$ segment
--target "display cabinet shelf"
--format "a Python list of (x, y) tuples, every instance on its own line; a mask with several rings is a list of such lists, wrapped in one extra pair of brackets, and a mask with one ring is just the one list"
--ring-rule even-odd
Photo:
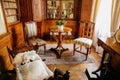
[(2, 0), (5, 2), (16, 2), (16, 0)]
[(2, 0), (2, 4), (5, 15), (6, 23), (7, 21), (7, 27), (9, 23), (10, 24), (17, 22), (15, 21), (20, 21), (20, 15), (18, 1), (16, 0)]
[(17, 3), (15, 1), (3, 1), (6, 2)]
[(10, 15), (7, 15), (7, 17), (13, 16), (17, 16), (19, 14), (14, 14)]

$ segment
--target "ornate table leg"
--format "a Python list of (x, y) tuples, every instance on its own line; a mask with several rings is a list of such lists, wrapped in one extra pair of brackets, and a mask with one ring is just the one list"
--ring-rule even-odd
[(62, 45), (62, 32), (59, 32), (58, 39), (58, 43), (56, 48), (51, 48), (51, 51), (55, 52), (55, 53), (57, 57), (57, 58), (61, 58), (62, 53), (67, 50), (69, 49), (64, 49)]
[(105, 56), (107, 52), (104, 50), (103, 53), (101, 62), (99, 68), (95, 71), (92, 72), (92, 74), (96, 74), (97, 76), (97, 72), (101, 70), (104, 66), (104, 64)]

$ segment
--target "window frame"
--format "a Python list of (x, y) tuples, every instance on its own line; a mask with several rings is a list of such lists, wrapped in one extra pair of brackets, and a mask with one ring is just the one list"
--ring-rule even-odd
[(0, 23), (1, 21), (0, 28), (0, 36), (6, 33), (7, 33), (7, 27), (6, 23), (5, 16), (3, 9), (2, 2), (0, 0), (0, 21), (1, 19)]

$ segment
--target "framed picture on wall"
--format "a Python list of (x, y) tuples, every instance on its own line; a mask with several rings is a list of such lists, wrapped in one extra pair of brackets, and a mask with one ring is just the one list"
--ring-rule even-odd
[(7, 32), (7, 29), (6, 28), (4, 16), (2, 8), (1, 1), (0, 2), (0, 35), (1, 35)]

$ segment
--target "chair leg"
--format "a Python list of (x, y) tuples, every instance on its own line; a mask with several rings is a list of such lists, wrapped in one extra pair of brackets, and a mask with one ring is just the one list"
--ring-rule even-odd
[(89, 49), (89, 55), (91, 52), (91, 46)]
[(84, 60), (87, 60), (89, 51), (90, 48), (87, 48), (86, 59)]
[(44, 54), (46, 54), (46, 44), (44, 44)]
[(82, 49), (82, 45), (80, 45), (80, 52)]
[(72, 35), (70, 35), (70, 42), (72, 42)]
[(76, 44), (73, 44), (73, 56), (75, 53)]

